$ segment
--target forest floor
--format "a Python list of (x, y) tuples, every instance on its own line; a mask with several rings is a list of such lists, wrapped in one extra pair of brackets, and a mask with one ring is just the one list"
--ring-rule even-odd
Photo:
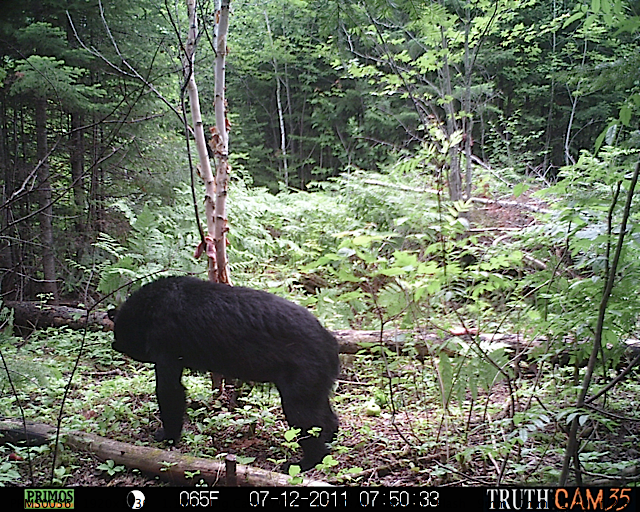
[[(510, 449), (504, 448), (518, 432), (517, 428), (509, 431), (495, 426), (509, 424), (508, 413), (512, 395), (505, 383), (495, 384), (490, 393), (465, 402), (466, 406), (445, 415), (436, 401), (422, 400), (420, 407), (408, 406), (394, 413), (386, 406), (378, 417), (369, 415), (363, 411), (364, 401), (353, 397), (369, 395), (362, 389), (372, 383), (352, 381), (349, 375), (342, 375), (333, 401), (341, 423), (339, 435), (331, 453), (337, 464), (328, 470), (312, 470), (305, 473), (304, 477), (340, 486), (493, 486), (503, 484), (551, 485), (556, 484), (566, 438), (561, 423), (552, 420), (522, 443), (512, 443)], [(281, 461), (288, 456), (278, 444), (287, 426), (279, 408), (277, 391), (271, 390), (273, 419), (263, 421), (256, 415), (251, 423), (229, 421), (212, 435), (201, 435), (198, 448), (202, 453), (235, 453), (238, 457), (250, 458), (250, 466), (278, 472), (282, 471)], [(617, 426), (610, 430), (596, 423), (584, 443), (582, 457), (587, 461), (597, 458), (600, 463), (608, 463), (613, 471), (606, 474), (585, 471), (584, 478), (600, 485), (611, 485), (610, 477), (619, 476), (616, 467), (640, 458), (637, 441), (640, 437), (640, 422), (637, 418), (638, 397), (627, 390), (616, 392), (613, 410), (603, 411)], [(147, 486), (168, 485), (155, 477), (121, 467), (112, 476), (99, 468), (101, 461), (90, 454), (64, 451), (62, 463), (71, 469), (64, 486)], [(153, 431), (160, 423), (151, 420), (147, 428), (121, 429), (116, 436), (120, 441), (156, 445), (152, 440)], [(234, 411), (222, 404), (226, 400), (212, 397), (209, 404), (189, 400), (189, 408), (207, 407), (207, 417)], [(37, 473), (46, 474), (51, 460), (49, 453), (33, 460)], [(193, 448), (182, 443), (174, 450), (193, 455)], [(199, 431), (192, 422), (185, 422), (185, 434)], [(137, 396), (141, 403), (155, 400), (153, 394)], [(516, 410), (525, 410), (527, 399), (516, 400)], [(239, 399), (239, 410), (246, 410), (251, 407)], [(551, 408), (556, 404), (545, 397), (545, 406)], [(356, 474), (347, 473), (350, 468), (362, 468)]]

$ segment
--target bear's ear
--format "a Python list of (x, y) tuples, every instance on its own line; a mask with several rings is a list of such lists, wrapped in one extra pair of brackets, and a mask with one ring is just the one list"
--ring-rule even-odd
[(107, 315), (108, 317), (112, 322), (113, 320), (114, 322), (118, 312), (118, 308), (114, 308), (107, 310)]

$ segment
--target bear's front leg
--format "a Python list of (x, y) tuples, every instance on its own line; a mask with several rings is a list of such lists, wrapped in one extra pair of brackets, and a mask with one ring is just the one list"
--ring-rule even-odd
[(171, 440), (177, 443), (180, 439), (185, 409), (185, 389), (181, 382), (183, 367), (176, 362), (157, 362), (155, 367), (156, 381), (156, 391), (162, 424), (162, 428), (157, 431), (154, 436), (156, 441)]

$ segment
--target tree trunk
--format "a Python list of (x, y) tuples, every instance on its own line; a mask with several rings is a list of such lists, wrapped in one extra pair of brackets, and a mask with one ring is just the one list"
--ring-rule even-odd
[[(453, 94), (449, 60), (447, 56), (448, 48), (448, 39), (442, 28), (442, 46), (444, 54), (444, 62), (442, 68), (442, 74), (441, 78), (443, 87), (444, 97), (449, 100), (444, 103), (444, 109), (446, 114), (447, 138), (450, 140), (457, 130), (456, 114), (452, 98)], [(448, 153), (449, 157), (448, 168), (448, 184), (450, 199), (454, 201), (462, 199), (462, 179), (460, 169), (460, 163), (459, 148), (455, 145), (450, 145)]]
[(465, 160), (465, 200), (471, 198), (473, 171), (472, 164), (472, 149), (473, 141), (472, 137), (473, 129), (473, 119), (471, 115), (472, 107), (472, 71), (473, 57), (470, 50), (470, 31), (471, 25), (470, 12), (466, 8), (466, 13), (467, 17), (465, 25), (464, 48), (465, 92), (462, 107), (464, 117), (462, 121), (463, 129), (463, 136)]
[(276, 98), (280, 132), (280, 146), (283, 163), (283, 175), (285, 188), (288, 188), (289, 184), (289, 178), (286, 145), (286, 133), (282, 103), (281, 82), (277, 61), (275, 57), (275, 47), (273, 43), (273, 39), (268, 16), (266, 9), (265, 8), (264, 14), (267, 31), (273, 56), (272, 61), (276, 83)]
[(100, 127), (94, 114), (94, 124), (92, 132), (92, 153), (91, 176), (90, 192), (89, 213), (89, 219), (87, 224), (91, 230), (100, 231), (102, 228), (103, 212), (102, 180), (101, 181), (102, 168), (100, 163), (102, 152), (102, 141)]
[(575, 164), (575, 161), (571, 155), (570, 150), (571, 134), (578, 101), (579, 98), (576, 96), (574, 97), (567, 85), (568, 96), (571, 103), (571, 111), (565, 135), (564, 150), (564, 164), (567, 166)]
[[(579, 80), (575, 90), (575, 94), (574, 95), (567, 84), (568, 97), (571, 102), (572, 106), (565, 137), (565, 145), (564, 149), (565, 155), (565, 165), (567, 166), (575, 164), (575, 160), (571, 154), (570, 150), (571, 142), (571, 134), (574, 120), (577, 109), (577, 105), (580, 97), (577, 93), (580, 89), (582, 80)], [(587, 42), (587, 38), (584, 39), (583, 52), (581, 69), (586, 68), (586, 59), (588, 46)]]
[[(551, 77), (549, 101), (549, 105), (547, 117), (545, 138), (544, 151), (543, 149), (544, 157), (542, 167), (542, 171), (545, 177), (549, 168), (553, 163), (551, 152), (552, 124), (553, 120), (555, 100), (555, 63), (557, 40), (556, 31), (551, 31), (552, 44), (551, 45), (551, 54), (552, 58), (550, 59), (551, 69)], [(553, 19), (555, 19), (557, 15), (557, 9), (556, 0), (553, 0)]]
[(218, 28), (216, 44), (215, 83), (215, 96), (214, 103), (217, 134), (218, 138), (213, 148), (216, 162), (216, 180), (215, 225), (214, 238), (216, 257), (216, 281), (230, 284), (228, 262), (226, 252), (226, 234), (228, 230), (226, 206), (230, 168), (228, 161), (229, 154), (228, 149), (228, 122), (226, 112), (225, 87), (225, 73), (230, 0), (222, 0), (218, 17)]
[(51, 296), (52, 300), (57, 304), (58, 298), (54, 254), (54, 245), (52, 220), (53, 216), (52, 193), (48, 157), (47, 129), (46, 125), (47, 117), (47, 98), (37, 98), (35, 104), (37, 152), (37, 160), (41, 162), (39, 174), (40, 218), (40, 240), (42, 247), (42, 259), (44, 278), (44, 284), (43, 291)]
[(75, 216), (74, 227), (76, 235), (75, 245), (76, 247), (76, 261), (80, 262), (84, 251), (85, 237), (86, 237), (85, 214), (86, 199), (84, 187), (84, 133), (82, 128), (83, 122), (81, 114), (75, 113), (70, 113), (70, 119), (71, 131), (69, 143), (69, 156), (75, 207)]
[[(201, 112), (197, 84), (195, 78), (195, 53), (198, 37), (198, 24), (196, 8), (196, 0), (187, 0), (187, 6), (189, 21), (189, 30), (183, 65), (183, 71), (187, 84), (187, 90), (190, 104), (195, 141), (200, 163), (200, 173), (205, 185), (205, 215), (207, 224), (206, 251), (208, 258), (208, 267), (209, 281), (218, 282), (216, 259), (214, 251), (215, 227), (215, 219), (214, 215), (215, 207), (216, 183), (212, 171), (207, 149)], [(216, 132), (212, 134), (215, 139)]]
[[(11, 206), (8, 205), (8, 201), (12, 196), (15, 189), (15, 167), (11, 165), (8, 156), (6, 134), (7, 115), (6, 108), (6, 96), (2, 90), (0, 100), (0, 169), (2, 172), (1, 178), (4, 184), (0, 201), (3, 207), (0, 211), (0, 229), (4, 230), (8, 225), (11, 214)], [(0, 278), (0, 293), (5, 298), (9, 292), (15, 298), (13, 293), (15, 279), (13, 254), (11, 246), (9, 242), (9, 237), (2, 237), (0, 240), (0, 266), (5, 270)]]

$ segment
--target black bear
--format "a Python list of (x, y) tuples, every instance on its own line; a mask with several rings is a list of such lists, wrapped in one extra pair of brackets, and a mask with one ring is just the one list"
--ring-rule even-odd
[[(226, 377), (249, 381), (274, 383), (279, 391), (285, 416), (290, 426), (302, 429), (300, 444), (305, 455), (299, 465), (304, 470), (314, 467), (328, 452), (326, 443), (331, 441), (338, 429), (338, 419), (329, 402), (329, 395), (339, 371), (338, 345), (335, 339), (308, 310), (284, 299), (263, 291), (208, 282), (192, 277), (167, 277), (146, 285), (136, 292), (115, 312), (113, 348), (139, 361), (155, 363), (156, 391), (163, 428), (156, 432), (156, 440), (179, 440), (185, 411), (185, 391), (181, 381), (183, 368), (218, 373)], [(306, 433), (314, 426), (322, 429), (318, 437)]]

